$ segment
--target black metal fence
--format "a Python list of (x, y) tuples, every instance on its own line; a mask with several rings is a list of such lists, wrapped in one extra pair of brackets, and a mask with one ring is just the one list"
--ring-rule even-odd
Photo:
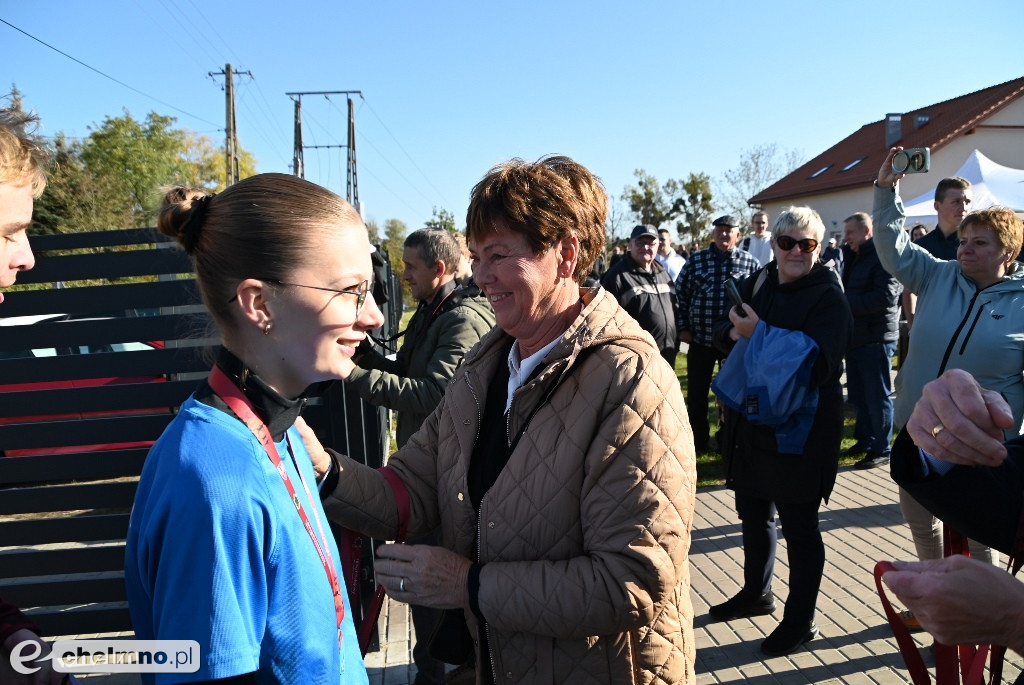
[[(48, 635), (131, 631), (123, 580), (124, 546), (131, 504), (146, 453), (210, 366), (215, 340), (185, 254), (152, 228), (32, 237), (37, 267), (19, 275), (19, 283), (39, 284), (40, 289), (9, 292), (0, 309), (0, 512), (0, 596), (26, 610)], [(380, 466), (389, 446), (388, 412), (368, 405), (338, 382), (313, 399), (304, 415), (323, 442), (373, 466)], [(381, 303), (386, 317), (385, 334), (396, 329), (401, 315), (400, 288), (386, 258), (376, 260), (379, 296), (398, 295)], [(372, 593), (372, 565), (367, 544), (360, 591), (367, 599)]]

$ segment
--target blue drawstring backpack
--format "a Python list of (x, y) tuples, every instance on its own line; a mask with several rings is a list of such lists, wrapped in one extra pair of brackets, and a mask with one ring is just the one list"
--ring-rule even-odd
[(810, 385), (811, 372), (819, 350), (817, 343), (802, 332), (772, 327), (759, 320), (750, 339), (740, 337), (712, 384), (712, 389), (722, 402), (745, 417), (751, 423), (775, 427), (778, 452), (798, 455), (803, 451), (817, 410), (818, 390)]

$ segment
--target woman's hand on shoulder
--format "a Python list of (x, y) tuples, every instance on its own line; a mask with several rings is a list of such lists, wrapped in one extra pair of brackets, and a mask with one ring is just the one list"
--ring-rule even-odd
[(295, 422), (295, 426), (298, 430), (308, 453), (309, 453), (317, 480), (319, 480), (329, 471), (331, 464), (331, 460), (330, 456), (323, 447), (318, 438), (302, 417), (298, 417)]
[(760, 319), (754, 310), (747, 303), (743, 303), (738, 307), (742, 307), (742, 316), (736, 306), (732, 307), (729, 311), (729, 319), (733, 326), (730, 332), (730, 338), (734, 341), (738, 341), (740, 336), (745, 337), (749, 339), (752, 335), (756, 326)]

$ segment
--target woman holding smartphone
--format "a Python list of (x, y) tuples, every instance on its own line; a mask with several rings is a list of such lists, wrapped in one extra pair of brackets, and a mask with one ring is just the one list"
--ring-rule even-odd
[[(807, 361), (791, 360), (798, 366), (810, 367), (805, 382), (813, 402), (806, 408), (805, 439), (794, 441), (780, 426), (751, 422), (745, 414), (726, 407), (721, 447), (725, 464), (727, 486), (735, 491), (736, 510), (741, 522), (744, 557), (744, 577), (741, 591), (726, 602), (710, 607), (711, 618), (722, 620), (772, 613), (776, 607), (772, 584), (777, 540), (776, 513), (784, 526), (790, 565), (789, 594), (781, 623), (761, 644), (762, 651), (771, 656), (788, 654), (816, 636), (815, 607), (825, 562), (825, 551), (819, 527), (818, 508), (828, 498), (835, 483), (843, 425), (841, 376), (842, 362), (852, 328), (852, 317), (837, 274), (818, 260), (825, 228), (818, 214), (808, 207), (791, 207), (780, 214), (771, 230), (774, 260), (737, 284), (743, 304), (731, 308), (727, 320), (718, 321), (713, 332), (716, 346), (728, 353), (740, 338), (767, 337), (766, 331), (794, 332)], [(797, 355), (797, 346), (786, 345), (783, 354)]]

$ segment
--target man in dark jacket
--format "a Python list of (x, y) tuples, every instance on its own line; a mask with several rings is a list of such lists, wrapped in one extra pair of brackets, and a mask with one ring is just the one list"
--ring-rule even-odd
[(859, 212), (847, 218), (844, 224), (844, 242), (848, 251), (844, 258), (843, 283), (854, 321), (853, 337), (846, 354), (847, 389), (850, 403), (856, 408), (855, 445), (847, 453), (852, 454), (866, 453), (854, 466), (858, 469), (874, 468), (889, 463), (893, 421), (891, 362), (898, 337), (898, 304), (902, 286), (881, 265), (872, 240), (872, 219), (867, 213)]
[(652, 335), (662, 355), (674, 370), (678, 347), (678, 341), (676, 328), (675, 289), (672, 281), (663, 265), (655, 259), (659, 238), (658, 231), (651, 225), (638, 225), (632, 230), (629, 254), (624, 255), (601, 279), (601, 284), (640, 325), (644, 329)]
[(758, 270), (758, 262), (752, 255), (737, 247), (740, 239), (739, 221), (731, 215), (723, 215), (713, 221), (712, 243), (706, 249), (694, 252), (681, 271), (676, 281), (678, 304), (677, 328), (681, 342), (687, 343), (687, 385), (685, 393), (688, 413), (698, 453), (709, 452), (710, 428), (708, 414), (708, 397), (715, 367), (723, 358), (722, 352), (713, 346), (712, 333), (715, 323), (725, 316), (731, 304), (726, 294), (724, 283), (731, 278), (738, 281)]
[[(459, 245), (451, 234), (444, 230), (420, 229), (407, 237), (403, 254), (404, 277), (419, 305), (404, 333), (404, 340), (393, 361), (373, 348), (355, 358), (358, 365), (345, 381), (368, 403), (397, 410), (397, 445), (402, 448), (442, 400), (448, 383), (465, 354), (494, 326), (495, 317), (490, 305), (474, 284), (460, 287), (455, 277), (461, 256)], [(440, 618), (440, 611), (413, 605), (412, 616), (417, 637), (412, 656), (417, 668), (415, 685), (433, 685), (444, 681), (444, 664), (428, 655), (428, 639)], [(429, 536), (415, 542), (431, 541)]]

